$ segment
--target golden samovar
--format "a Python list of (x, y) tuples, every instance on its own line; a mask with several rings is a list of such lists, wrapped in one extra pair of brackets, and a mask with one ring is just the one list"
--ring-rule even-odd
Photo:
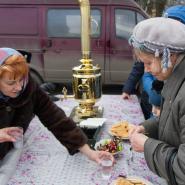
[(73, 76), (72, 80), (74, 97), (79, 103), (79, 106), (76, 107), (74, 111), (75, 116), (79, 118), (79, 119), (84, 118), (92, 117), (96, 117), (100, 115), (102, 111), (102, 109), (96, 106), (94, 106), (96, 102), (101, 96), (102, 92), (101, 77), (101, 70), (99, 66), (93, 66), (92, 61), (90, 54), (90, 34), (91, 28), (90, 13), (90, 9), (89, 0), (78, 0), (79, 4), (80, 4), (81, 16), (81, 42), (82, 54), (81, 65), (77, 66), (73, 68)]

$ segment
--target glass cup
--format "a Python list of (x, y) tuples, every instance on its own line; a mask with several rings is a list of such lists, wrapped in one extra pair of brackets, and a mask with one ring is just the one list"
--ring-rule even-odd
[(101, 161), (100, 166), (101, 164), (101, 175), (104, 180), (108, 180), (111, 176), (111, 174), (113, 166), (113, 161), (110, 157), (106, 156), (102, 158)]
[(11, 135), (17, 140), (13, 143), (14, 147), (14, 148), (21, 149), (19, 148), (23, 148), (23, 128), (22, 127), (18, 127), (20, 130), (20, 132), (14, 131), (11, 132)]

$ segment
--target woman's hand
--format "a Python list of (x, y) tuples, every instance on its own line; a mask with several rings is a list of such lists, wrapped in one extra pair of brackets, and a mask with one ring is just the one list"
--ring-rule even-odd
[(131, 143), (132, 148), (136, 151), (139, 152), (143, 152), (144, 150), (144, 144), (148, 138), (147, 136), (143, 134), (145, 130), (143, 126), (135, 126), (130, 130), (129, 135), (129, 139)]
[(101, 163), (101, 159), (105, 156), (108, 158), (110, 158), (114, 163), (114, 158), (112, 154), (108, 152), (104, 151), (97, 151), (91, 150), (90, 154), (89, 152), (90, 155), (88, 157), (89, 159), (98, 163), (99, 165)]
[(79, 149), (80, 151), (81, 152), (85, 155), (91, 160), (97, 162), (99, 165), (101, 162), (101, 158), (102, 160), (103, 156), (107, 156), (108, 158), (112, 159), (113, 163), (114, 162), (114, 158), (111, 153), (104, 151), (97, 151), (93, 150), (86, 144)]
[(22, 134), (22, 130), (17, 127), (6, 127), (8, 128), (4, 128), (0, 129), (0, 143), (7, 142), (15, 142), (16, 140), (17, 139), (12, 136), (12, 132), (18, 133), (16, 134), (18, 135)]
[(124, 92), (122, 94), (122, 98), (125, 99), (130, 99), (130, 95)]

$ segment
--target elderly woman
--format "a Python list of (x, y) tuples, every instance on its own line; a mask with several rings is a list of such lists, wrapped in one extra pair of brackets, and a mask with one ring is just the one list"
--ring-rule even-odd
[[(22, 127), (25, 133), (34, 115), (37, 115), (41, 121), (56, 137), (68, 150), (70, 154), (74, 154), (79, 151), (86, 155), (90, 159), (99, 163), (103, 155), (109, 156), (113, 159), (111, 154), (107, 152), (99, 151), (95, 151), (91, 149), (87, 144), (87, 139), (85, 135), (82, 131), (70, 118), (66, 117), (64, 111), (55, 105), (46, 94), (40, 88), (32, 79), (29, 75), (29, 69), (25, 59), (20, 53), (13, 49), (9, 48), (0, 48), (0, 118), (0, 137), (4, 138), (4, 143), (2, 138), (0, 141), (0, 161), (8, 153), (13, 146), (12, 142), (16, 139), (9, 136), (11, 131), (15, 131), (20, 132), (19, 128), (7, 128), (10, 127)], [(9, 137), (10, 138), (6, 139), (7, 135)]]
[(160, 116), (158, 120), (154, 119), (150, 119), (145, 121), (139, 126), (134, 127), (129, 136), (131, 144), (134, 150), (140, 152), (144, 152), (145, 158), (149, 167), (153, 172), (166, 179), (169, 185), (185, 185), (185, 25), (178, 21), (168, 18), (159, 17), (161, 18), (152, 18), (142, 21), (134, 28), (133, 33), (130, 39), (130, 43), (134, 48), (135, 53), (138, 59), (144, 63), (145, 71), (150, 73), (158, 79), (164, 81), (164, 86), (162, 92), (163, 100)]

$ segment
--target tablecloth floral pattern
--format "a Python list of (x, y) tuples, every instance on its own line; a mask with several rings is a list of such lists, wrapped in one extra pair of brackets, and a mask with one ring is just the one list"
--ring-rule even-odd
[[(80, 185), (108, 185), (119, 175), (133, 175), (143, 177), (151, 182), (155, 185), (166, 185), (165, 180), (158, 177), (149, 170), (144, 159), (143, 154), (134, 152), (133, 160), (128, 160), (129, 148), (130, 146), (128, 141), (124, 141), (124, 151), (118, 156), (116, 156), (116, 163), (113, 170), (111, 178), (107, 181), (102, 181), (99, 171), (99, 168), (97, 164), (89, 160), (80, 153), (70, 156), (65, 148), (58, 142), (50, 131), (42, 125), (36, 116), (32, 121), (27, 131), (24, 136), (24, 148), (15, 172), (11, 179), (9, 180), (8, 185)], [(104, 112), (103, 117), (108, 119), (101, 130), (99, 139), (112, 137), (108, 134), (108, 130), (112, 124), (125, 120), (134, 124), (138, 124), (145, 119), (144, 118), (136, 96), (132, 96), (131, 100), (124, 100), (118, 95), (103, 95), (101, 100), (96, 104), (104, 108)], [(67, 115), (69, 115), (73, 107), (78, 103), (71, 99), (56, 102), (57, 105), (63, 108)]]

